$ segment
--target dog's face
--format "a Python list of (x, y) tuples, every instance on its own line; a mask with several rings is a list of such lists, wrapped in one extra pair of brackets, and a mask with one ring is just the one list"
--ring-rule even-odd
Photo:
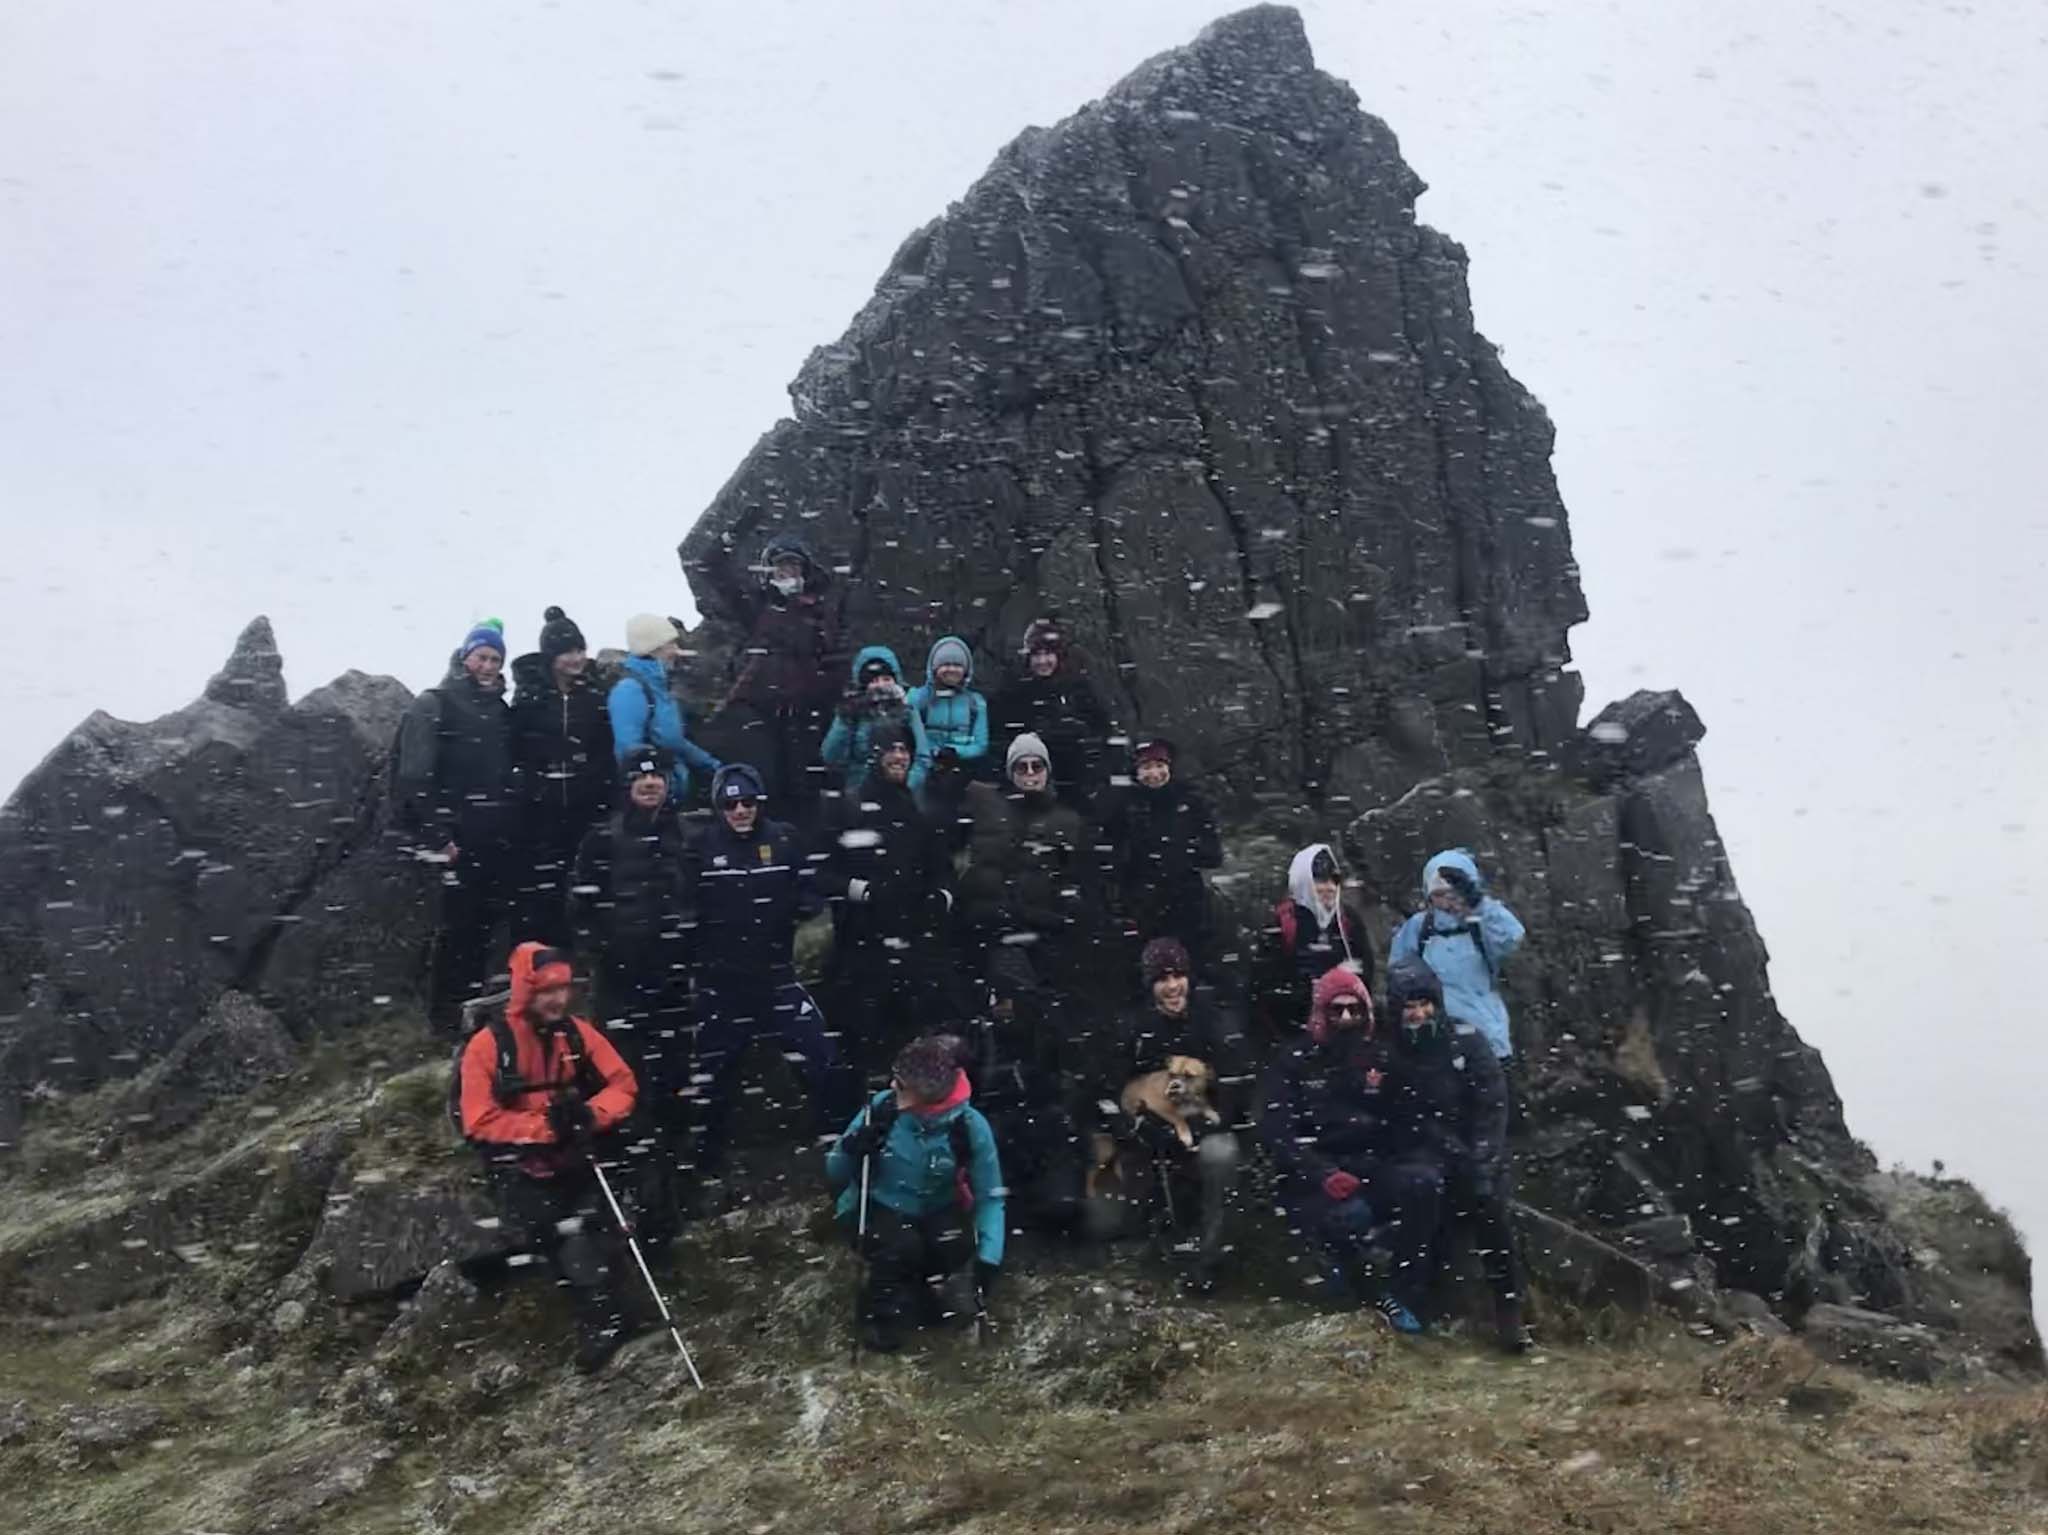
[(1204, 1101), (1214, 1078), (1214, 1073), (1208, 1065), (1197, 1058), (1182, 1056), (1173, 1056), (1168, 1059), (1165, 1070), (1167, 1075), (1166, 1090), (1169, 1100), (1176, 1103)]

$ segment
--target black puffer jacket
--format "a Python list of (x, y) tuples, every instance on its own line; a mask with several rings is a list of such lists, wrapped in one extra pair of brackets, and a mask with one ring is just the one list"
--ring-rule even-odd
[(1107, 709), (1088, 675), (1070, 654), (1051, 677), (1040, 678), (1026, 670), (1009, 682), (990, 704), (990, 755), (1000, 762), (1015, 736), (1028, 732), (1040, 735), (1049, 752), (1053, 788), (1064, 801), (1080, 805), (1093, 795), (1103, 782), (1103, 763), (1113, 729)]
[[(1447, 1174), (1487, 1184), (1497, 1183), (1505, 1164), (1509, 1104), (1504, 1068), (1481, 1033), (1457, 1028), (1444, 1011), (1441, 983), (1425, 963), (1407, 958), (1392, 966), (1388, 978), (1388, 1085), (1392, 1091), (1391, 1146), (1395, 1156), (1424, 1156), (1440, 1164)], [(1437, 1020), (1426, 1029), (1413, 1030), (1401, 1025), (1402, 1005), (1409, 997), (1429, 997), (1437, 1003)]]
[(1221, 866), (1222, 848), (1217, 822), (1200, 792), (1175, 780), (1155, 789), (1136, 784), (1118, 793), (1104, 817), (1104, 839), (1111, 849), (1119, 909), (1148, 934), (1179, 929), (1180, 923), (1169, 919), (1207, 901), (1203, 871)]
[(699, 975), (728, 985), (764, 983), (791, 967), (796, 926), (823, 908), (809, 851), (794, 826), (761, 818), (748, 835), (737, 834), (717, 815), (689, 843), (690, 904), (697, 917), (694, 964)]
[(599, 960), (609, 971), (626, 972), (685, 946), (688, 924), (687, 840), (677, 815), (665, 805), (651, 814), (630, 805), (585, 835), (578, 854), (571, 897), (579, 953)]
[(951, 905), (952, 863), (941, 831), (926, 817), (911, 790), (874, 773), (862, 788), (842, 795), (828, 814), (817, 875), (819, 891), (835, 902), (835, 936), (841, 944), (864, 944), (894, 938), (922, 944), (943, 930)]
[(514, 768), (511, 747), (509, 714), (502, 691), (482, 689), (456, 659), (441, 684), (416, 696), (400, 727), (395, 788), (401, 822), (426, 845), (450, 843), (486, 856), (499, 852), (513, 826)]
[(1268, 1069), (1263, 1088), (1262, 1137), (1280, 1174), (1318, 1185), (1329, 1172), (1340, 1169), (1361, 1174), (1373, 1160), (1389, 1155), (1396, 1143), (1396, 1114), (1389, 1045), (1360, 1029), (1333, 1033), (1321, 1045), (1305, 1035)]
[(566, 692), (556, 686), (541, 654), (531, 653), (515, 660), (512, 670), (516, 688), (510, 720), (513, 755), (523, 801), (570, 820), (596, 822), (612, 803), (616, 778), (612, 734), (604, 691), (594, 684), (590, 667), (575, 679)]

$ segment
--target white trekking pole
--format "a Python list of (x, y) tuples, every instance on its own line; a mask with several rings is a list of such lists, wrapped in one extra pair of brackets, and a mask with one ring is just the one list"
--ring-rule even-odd
[(621, 1231), (624, 1235), (649, 1291), (653, 1296), (669, 1334), (695, 1385), (701, 1391), (705, 1389), (688, 1349), (681, 1337), (670, 1310), (647, 1265), (639, 1243), (625, 1217), (601, 1165), (593, 1156), (590, 1164)]

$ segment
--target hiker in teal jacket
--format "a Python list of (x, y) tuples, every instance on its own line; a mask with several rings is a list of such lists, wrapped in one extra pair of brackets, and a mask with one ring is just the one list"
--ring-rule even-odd
[(988, 749), (988, 706), (984, 696), (973, 688), (973, 657), (971, 647), (959, 636), (947, 635), (936, 641), (928, 655), (927, 681), (909, 694), (912, 711), (922, 722), (932, 755), (951, 749), (971, 776), (979, 773)]
[(827, 1178), (840, 1191), (835, 1211), (851, 1237), (862, 1229), (862, 1165), (867, 1167), (865, 1234), (859, 1245), (869, 1269), (861, 1305), (863, 1342), (879, 1352), (900, 1347), (900, 1328), (923, 1302), (929, 1320), (937, 1320), (942, 1308), (932, 1288), (936, 1280), (961, 1268), (972, 1251), (976, 1295), (984, 1301), (999, 1275), (1005, 1244), (1005, 1194), (995, 1139), (986, 1119), (971, 1105), (969, 1080), (959, 1064), (959, 1042), (942, 1036), (915, 1040), (895, 1058), (891, 1087), (879, 1093), (857, 1114), (827, 1155)]
[(720, 761), (688, 737), (688, 719), (670, 684), (669, 670), (681, 657), (680, 633), (668, 618), (642, 613), (627, 621), (628, 656), (622, 664), (623, 675), (608, 692), (606, 705), (612, 731), (615, 760), (621, 773), (628, 761), (646, 748), (665, 748), (672, 754), (671, 803), (681, 807), (689, 792), (692, 770), (711, 776), (721, 768)]
[(1400, 960), (1421, 957), (1437, 975), (1443, 984), (1445, 1010), (1456, 1025), (1477, 1031), (1485, 1037), (1495, 1056), (1506, 1061), (1513, 1053), (1508, 1010), (1497, 985), (1501, 968), (1525, 939), (1524, 925), (1504, 903), (1487, 894), (1472, 856), (1461, 848), (1437, 853), (1426, 863), (1422, 880), (1427, 904), (1395, 931), (1389, 953), (1389, 969)]
[(911, 706), (904, 688), (902, 668), (892, 648), (873, 644), (858, 651), (852, 666), (851, 686), (840, 705), (820, 750), (821, 761), (835, 773), (842, 792), (856, 793), (866, 781), (872, 758), (872, 734), (879, 725), (899, 722), (910, 730), (913, 740), (913, 759), (908, 782), (913, 793), (921, 790), (933, 755), (921, 719)]

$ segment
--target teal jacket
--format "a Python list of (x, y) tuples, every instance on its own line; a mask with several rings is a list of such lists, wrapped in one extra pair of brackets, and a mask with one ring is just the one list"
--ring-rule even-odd
[[(995, 1139), (985, 1117), (968, 1103), (964, 1091), (955, 1105), (931, 1115), (906, 1110), (898, 1116), (870, 1171), (869, 1198), (907, 1217), (920, 1217), (952, 1207), (960, 1197), (953, 1127), (957, 1120), (964, 1125), (969, 1156), (966, 1181), (972, 1198), (978, 1260), (996, 1266), (1002, 1262), (1005, 1244), (1005, 1195)], [(860, 1163), (835, 1143), (827, 1155), (827, 1176), (840, 1192), (836, 1207), (840, 1217), (855, 1218), (860, 1195)], [(892, 1095), (885, 1088), (849, 1122), (843, 1135), (852, 1133), (864, 1124), (869, 1113)]]
[[(850, 713), (844, 707), (835, 717), (819, 751), (822, 763), (838, 771), (841, 787), (848, 793), (857, 793), (870, 774), (872, 733), (882, 717), (857, 702)], [(922, 788), (933, 754), (922, 721), (906, 694), (899, 710), (892, 706), (888, 717), (898, 719), (913, 737), (913, 759), (908, 781), (913, 793)], [(875, 660), (886, 664), (901, 687), (903, 680), (902, 666), (891, 648), (873, 644), (859, 650), (851, 666), (851, 683), (857, 690), (862, 669)]]
[[(988, 753), (988, 707), (984, 696), (973, 688), (973, 657), (971, 647), (960, 636), (946, 635), (934, 644), (928, 657), (926, 682), (910, 693), (911, 708), (921, 720), (932, 755), (950, 747), (964, 762), (977, 763)], [(967, 674), (959, 690), (943, 690), (937, 685), (935, 673), (942, 660), (961, 665)]]

